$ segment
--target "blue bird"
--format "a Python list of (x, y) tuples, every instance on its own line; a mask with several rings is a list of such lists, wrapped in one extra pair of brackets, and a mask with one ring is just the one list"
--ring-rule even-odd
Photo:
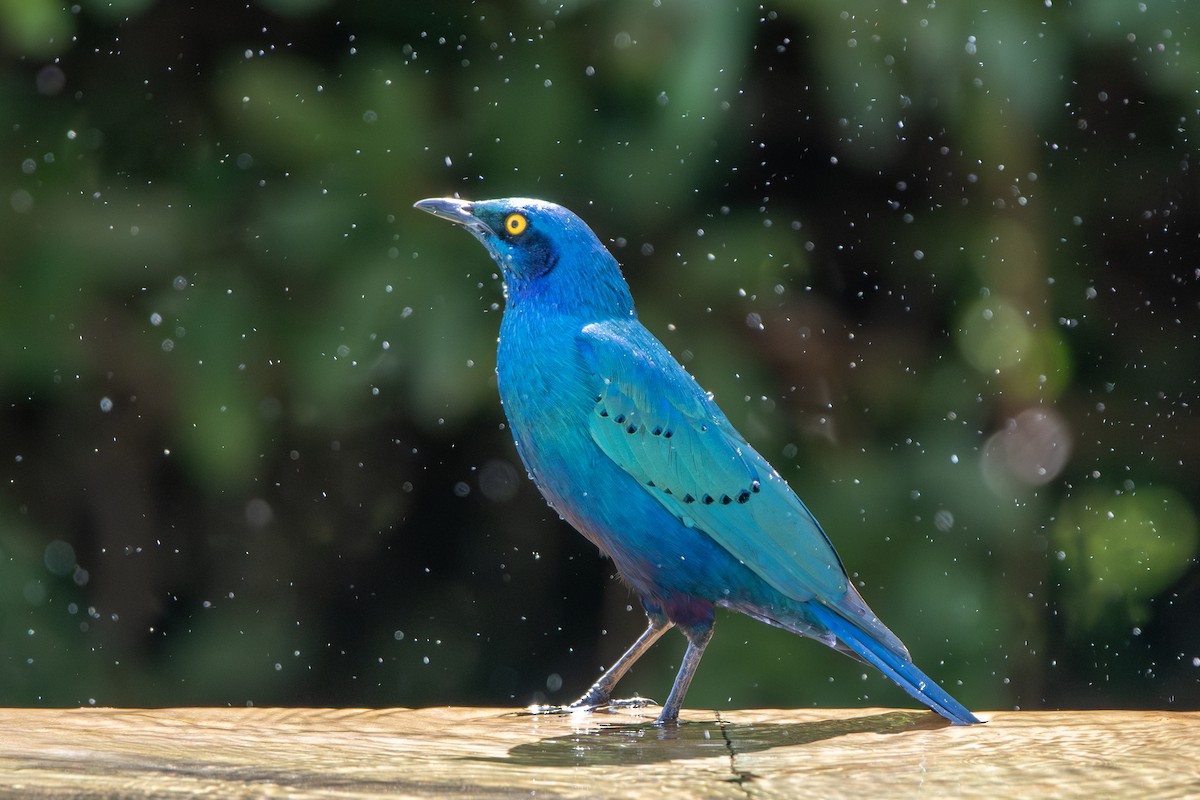
[(622, 657), (569, 709), (591, 709), (608, 704), (617, 682), (664, 632), (678, 626), (689, 642), (658, 723), (675, 723), (689, 685), (713, 632), (715, 607), (721, 606), (823, 643), (875, 667), (919, 701), (956, 724), (978, 723), (977, 718), (914, 665), (905, 646), (874, 614), (851, 583), (827, 535), (803, 503), (765, 459), (746, 442), (707, 393), (640, 322), (617, 262), (582, 219), (561, 206), (535, 199), (513, 198), (474, 202), (452, 199), (421, 199), (414, 207), (463, 226), (481, 242), (501, 270), (506, 295), (496, 363), (500, 396), (519, 453), (533, 480), (552, 507), (613, 561), (624, 580), (639, 595), (650, 624)]

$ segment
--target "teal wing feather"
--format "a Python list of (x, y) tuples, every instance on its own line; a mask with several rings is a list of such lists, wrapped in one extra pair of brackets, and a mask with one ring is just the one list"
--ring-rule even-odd
[(584, 367), (594, 379), (595, 406), (589, 418), (589, 433), (602, 452), (645, 487), (668, 511), (686, 525), (701, 530), (781, 594), (798, 602), (814, 600), (832, 607), (867, 630), (888, 647), (907, 659), (904, 646), (875, 616), (848, 581), (840, 559), (818, 521), (772, 467), (740, 435), (709, 396), (654, 337), (635, 320), (590, 323), (577, 336)]

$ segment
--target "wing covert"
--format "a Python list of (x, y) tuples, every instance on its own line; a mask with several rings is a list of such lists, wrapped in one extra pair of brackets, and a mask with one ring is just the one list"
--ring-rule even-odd
[(579, 335), (580, 354), (595, 378), (596, 402), (589, 420), (590, 435), (603, 452), (634, 478), (681, 522), (704, 532), (781, 593), (802, 602), (815, 597), (826, 602), (855, 604), (840, 560), (817, 521), (762, 456), (750, 447), (696, 382), (640, 324), (634, 321), (588, 324)]

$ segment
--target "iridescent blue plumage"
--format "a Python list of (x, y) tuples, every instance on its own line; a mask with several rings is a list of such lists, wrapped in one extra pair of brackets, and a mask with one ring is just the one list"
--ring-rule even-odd
[(601, 706), (633, 662), (666, 630), (677, 625), (689, 640), (688, 650), (658, 721), (673, 722), (712, 631), (715, 606), (723, 606), (824, 643), (876, 667), (920, 701), (958, 725), (979, 720), (914, 666), (902, 642), (879, 621), (847, 578), (844, 567), (820, 525), (772, 467), (738, 433), (709, 396), (640, 322), (616, 261), (579, 217), (559, 206), (528, 198), (471, 202), (449, 199), (422, 200), (416, 207), (462, 225), (478, 238), (502, 269), (506, 295), (497, 366), (501, 398), (520, 456), (548, 502), (615, 563), (620, 574), (640, 597), (650, 620), (645, 634), (573, 707)]

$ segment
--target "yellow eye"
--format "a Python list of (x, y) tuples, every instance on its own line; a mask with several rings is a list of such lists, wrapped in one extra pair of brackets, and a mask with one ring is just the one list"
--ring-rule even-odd
[(513, 235), (518, 235), (522, 233), (526, 230), (528, 223), (526, 217), (519, 213), (512, 213), (504, 220), (504, 227), (508, 234)]

